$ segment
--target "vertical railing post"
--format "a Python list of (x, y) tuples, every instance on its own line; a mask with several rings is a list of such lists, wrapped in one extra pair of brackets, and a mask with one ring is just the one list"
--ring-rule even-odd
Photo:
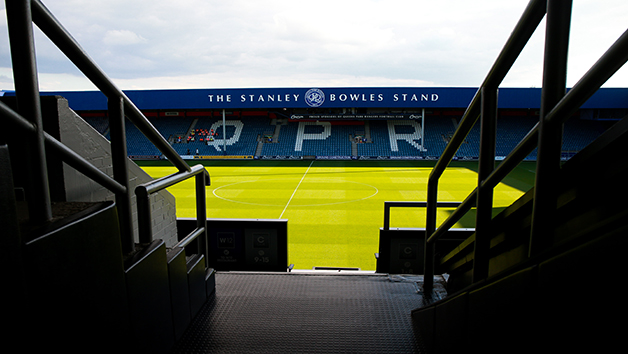
[(478, 187), (476, 207), (476, 226), (473, 261), (473, 283), (488, 277), (490, 242), (490, 236), (489, 232), (492, 215), (493, 199), (493, 188), (489, 187), (482, 187), (483, 182), (493, 171), (495, 167), (496, 131), (498, 93), (498, 89), (491, 87), (482, 87), (481, 92), (482, 97), (481, 104), (481, 121), (480, 144), (480, 151), (478, 171)]
[(422, 108), (421, 119), (421, 148), (420, 154), (421, 156), (425, 156), (426, 155), (425, 142), (425, 133), (424, 135), (425, 129), (425, 108)]
[(437, 207), (438, 191), (438, 178), (428, 181), (426, 212), (426, 225), (424, 249), (424, 284), (423, 286), (424, 296), (431, 297), (433, 285), (435, 270), (434, 258), (435, 254), (435, 243), (429, 243), (428, 239), (436, 230)]
[(126, 187), (126, 193), (116, 193), (116, 202), (120, 227), (122, 248), (124, 253), (131, 253), (134, 249), (134, 242), (131, 201), (131, 193), (129, 181), (125, 125), (124, 102), (122, 97), (110, 97), (108, 100), (108, 111), (110, 128), (111, 146), (111, 150), (114, 180)]
[(562, 145), (562, 124), (557, 119), (550, 121), (545, 118), (566, 93), (567, 58), (572, 4), (572, 0), (549, 0), (547, 4), (547, 14), (543, 80), (539, 128), (539, 140), (537, 156), (537, 164), (529, 254), (531, 256), (538, 254), (551, 243), (554, 224), (552, 220), (555, 214), (557, 198), (555, 191), (555, 180), (560, 169), (560, 156)]
[(141, 185), (136, 188), (135, 192), (136, 194), (137, 216), (138, 224), (138, 236), (140, 244), (149, 244), (152, 240), (152, 222), (151, 209), (150, 194), (145, 186)]
[(223, 155), (226, 155), (227, 150), (226, 137), (226, 116), (225, 109), (223, 109), (222, 112), (223, 133)]
[(207, 180), (208, 176), (206, 172), (202, 172), (195, 176), (196, 195), (197, 223), (197, 228), (202, 228), (205, 230), (204, 235), (198, 238), (198, 252), (204, 255), (207, 263), (209, 260), (208, 247), (207, 243), (208, 237), (207, 223), (206, 210), (206, 191), (205, 187), (209, 184)]
[(46, 159), (45, 154), (43, 122), (42, 115), (37, 72), (30, 0), (10, 0), (5, 2), (6, 7), (13, 71), (17, 101), (18, 111), (22, 116), (30, 121), (36, 128), (35, 139), (23, 145), (25, 161), (23, 165), (27, 169), (26, 178), (26, 196), (28, 203), (29, 217), (31, 222), (36, 225), (52, 220), (52, 212)]
[(390, 226), (390, 207), (385, 202), (384, 204), (384, 218), (383, 229), (385, 230), (389, 230)]

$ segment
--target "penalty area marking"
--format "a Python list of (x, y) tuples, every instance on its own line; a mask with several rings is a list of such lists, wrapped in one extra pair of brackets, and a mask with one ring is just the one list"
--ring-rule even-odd
[(303, 181), (305, 177), (309, 171), (314, 161), (313, 159), (308, 167), (308, 168), (302, 177), (299, 183), (294, 190), (289, 200), (285, 206), (279, 218), (280, 219), (282, 218), (286, 210), (293, 198), (296, 192)]

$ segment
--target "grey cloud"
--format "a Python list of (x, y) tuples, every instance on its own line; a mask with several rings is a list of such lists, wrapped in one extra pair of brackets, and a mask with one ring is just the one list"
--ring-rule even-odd
[[(351, 78), (359, 78), (359, 82), (379, 82), (383, 85), (401, 82), (425, 82), (443, 86), (473, 86), (481, 83), (527, 4), (529, 0), (484, 0), (476, 2), (465, 0), (445, 0), (436, 2), (424, 0), (321, 0), (314, 2), (295, 0), (224, 1), (210, 0), (182, 0), (175, 2), (148, 0), (42, 0), (109, 76), (126, 83), (143, 82), (158, 86), (159, 78), (171, 78), (162, 82), (164, 86), (177, 82), (198, 85), (194, 77), (214, 77), (225, 86), (249, 79), (252, 86), (268, 80), (270, 86), (292, 85), (300, 79), (308, 83), (319, 78), (331, 84), (351, 84)], [(531, 42), (531, 48), (521, 58), (506, 82), (532, 86), (540, 84), (542, 36)], [(574, 32), (579, 34), (579, 14), (603, 9), (597, 19), (615, 16), (626, 19), (628, 9), (625, 0), (583, 1), (574, 2)], [(40, 70), (51, 73), (76, 72), (58, 51), (38, 39), (38, 57)], [(0, 50), (7, 47), (6, 28), (0, 21)], [(582, 40), (574, 38), (576, 61), (585, 56), (580, 48)], [(606, 23), (600, 20), (583, 24), (588, 28), (601, 27), (602, 37)], [(1, 50), (0, 67), (11, 66), (6, 51)], [(582, 71), (579, 64), (571, 62), (570, 67)], [(583, 45), (597, 48), (594, 41)], [(569, 75), (578, 75), (573, 69)], [(613, 5), (615, 11), (607, 11)]]

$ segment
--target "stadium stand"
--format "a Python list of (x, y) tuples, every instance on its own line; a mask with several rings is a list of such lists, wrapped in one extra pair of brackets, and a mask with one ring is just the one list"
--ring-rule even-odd
[[(272, 120), (262, 115), (227, 116), (226, 137), (227, 152), (224, 151), (222, 119), (216, 116), (185, 117), (152, 117), (150, 121), (172, 145), (179, 155), (197, 155), (214, 156), (255, 156), (263, 158), (300, 158), (307, 156), (322, 158), (421, 158), (434, 159), (440, 156), (457, 126), (460, 117), (446, 113), (442, 115), (428, 115), (425, 120), (424, 142), (421, 142), (420, 122), (412, 120), (372, 120), (351, 124), (340, 122)], [(496, 156), (501, 157), (507, 156), (538, 121), (538, 116), (519, 113), (504, 113), (498, 118)], [(605, 131), (614, 121), (585, 120), (576, 116), (565, 123), (563, 149), (567, 157), (580, 150)], [(133, 124), (127, 121), (128, 155), (134, 157), (159, 156), (159, 153), (145, 137), (139, 133)], [(479, 124), (475, 125), (455, 156), (461, 159), (473, 159), (479, 156)], [(106, 117), (84, 117), (96, 130), (108, 138), (108, 123)], [(536, 159), (536, 150), (528, 156), (529, 161)]]
[[(308, 156), (323, 158), (357, 159), (364, 158), (390, 158), (395, 159), (416, 158), (435, 159), (439, 157), (452, 136), (464, 112), (460, 111), (435, 110), (426, 114), (424, 131), (421, 133), (421, 121), (417, 120), (316, 121), (298, 121), (286, 119), (273, 119), (275, 115), (269, 112), (250, 111), (232, 112), (227, 116), (226, 138), (227, 152), (224, 151), (222, 117), (218, 112), (204, 114), (179, 112), (176, 116), (158, 112), (146, 113), (152, 124), (170, 142), (179, 155), (197, 155), (214, 156), (254, 156), (258, 158), (302, 158)], [(498, 113), (496, 155), (498, 159), (507, 156), (538, 121), (538, 112), (531, 110), (503, 110)], [(568, 120), (564, 125), (563, 158), (568, 159), (609, 128), (617, 119), (599, 120), (582, 113)], [(127, 121), (128, 155), (135, 158), (150, 157), (159, 157), (159, 153), (145, 137), (139, 134), (133, 124)], [(456, 154), (457, 159), (476, 159), (479, 155), (480, 123), (473, 128)], [(103, 114), (85, 112), (81, 116), (99, 132), (108, 138), (109, 129), (107, 117)], [(526, 159), (536, 160), (536, 149)]]
[(108, 118), (104, 115), (91, 115), (85, 114), (81, 117), (87, 122), (103, 136), (107, 136), (109, 129), (109, 122)]
[[(507, 156), (535, 125), (538, 121), (538, 117), (522, 116), (518, 115), (514, 116), (506, 115), (501, 115), (497, 121), (497, 135), (496, 156)], [(529, 158), (535, 158), (536, 152), (529, 155)]]
[(587, 120), (574, 116), (566, 122), (564, 126), (563, 147), (563, 151), (568, 152), (576, 152), (581, 150), (598, 137), (612, 125), (616, 121)]
[(341, 126), (334, 125), (332, 130), (332, 124), (329, 122), (299, 122), (294, 147), (294, 152), (298, 154), (299, 152), (304, 156), (351, 156), (351, 142), (349, 137), (352, 131), (352, 127), (339, 125)]
[(386, 121), (369, 121), (370, 139), (367, 143), (359, 144), (357, 145), (358, 156), (389, 156), (390, 152), (390, 140), (387, 131)]
[(262, 151), (262, 156), (291, 156), (294, 151), (294, 147), (297, 134), (297, 124), (288, 124), (286, 125), (281, 125), (280, 132), (279, 136), (270, 143), (264, 144)]
[(425, 120), (425, 146), (427, 155), (437, 157), (441, 155), (455, 129), (454, 121), (452, 117), (434, 117), (428, 115)]
[(262, 152), (262, 156), (324, 156), (328, 157), (335, 156), (349, 157), (352, 155), (350, 138), (355, 132), (355, 127), (348, 125), (333, 125), (329, 122), (291, 122), (286, 125), (282, 125), (278, 139), (270, 143), (265, 143)]
[(187, 133), (194, 119), (190, 117), (185, 117), (181, 116), (173, 117), (164, 116), (152, 119), (151, 122), (155, 127), (166, 139), (170, 141), (174, 141), (177, 136), (185, 136)]
[(125, 127), (126, 127), (127, 147), (127, 155), (134, 157), (140, 157), (159, 156), (160, 154), (159, 150), (138, 130), (136, 126), (132, 124), (129, 120), (126, 120)]
[[(198, 149), (200, 155), (218, 156), (227, 155), (254, 156), (258, 139), (268, 128), (268, 118), (255, 116), (238, 118), (233, 116), (226, 119), (226, 128), (225, 126), (226, 141), (224, 143), (225, 136), (223, 136), (223, 123), (221, 118), (213, 117), (202, 117), (197, 120), (195, 129), (214, 132), (214, 136), (210, 138), (208, 136), (198, 138), (193, 142), (189, 144), (180, 144), (178, 151), (181, 153), (183, 149), (189, 149), (194, 152)], [(225, 143), (226, 143), (226, 152), (224, 148)]]

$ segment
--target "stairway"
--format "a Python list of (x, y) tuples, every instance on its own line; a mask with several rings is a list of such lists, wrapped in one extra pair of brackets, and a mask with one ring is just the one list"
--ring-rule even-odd
[(263, 139), (259, 134), (257, 140), (257, 145), (256, 149), (255, 154), (254, 156), (258, 157), (261, 156), (263, 149), (264, 144)]
[(86, 343), (99, 343), (98, 348), (116, 352), (125, 347), (135, 352), (166, 353), (184, 333), (191, 320), (213, 292), (214, 272), (210, 269), (206, 270), (204, 257), (197, 255), (187, 257), (184, 249), (167, 249), (162, 240), (157, 240), (142, 248), (130, 258), (123, 260), (120, 247), (115, 204), (111, 202), (97, 204), (79, 213), (63, 219), (25, 237), (21, 246), (23, 279), (25, 286), (25, 310), (21, 315), (37, 324), (33, 333), (22, 333), (29, 338), (36, 333), (37, 341), (24, 341), (29, 350), (57, 348), (67, 352), (84, 352)]
[[(424, 304), (425, 298), (421, 292), (422, 276), (403, 276), (358, 272), (354, 273), (314, 271), (310, 272), (287, 273), (218, 272), (216, 276), (216, 295), (205, 305), (186, 333), (173, 350), (171, 354), (197, 353), (422, 353), (422, 338), (415, 336), (409, 312), (413, 309)], [(436, 277), (435, 281), (438, 291), (443, 292), (444, 279)]]
[[(51, 206), (53, 219), (38, 226), (30, 222), (25, 202), (18, 198), (25, 192), (13, 184), (16, 163), (11, 164), (11, 159), (22, 155), (10, 151), (17, 146), (14, 139), (7, 139), (9, 144), (0, 146), (0, 225), (5, 256), (1, 257), (7, 288), (13, 289), (8, 300), (13, 304), (5, 317), (8, 326), (15, 329), (6, 345), (27, 352), (58, 350), (71, 353), (81, 353), (99, 350), (106, 352), (167, 353), (184, 332), (191, 321), (214, 291), (215, 271), (207, 267), (204, 257), (191, 249), (168, 247), (163, 239), (156, 239), (147, 244), (136, 244), (135, 253), (123, 255), (117, 204), (104, 197), (95, 201), (68, 201), (65, 185), (69, 174), (58, 172), (54, 164), (49, 164), (49, 170), (56, 172), (49, 178), (55, 187)], [(61, 121), (60, 116), (72, 113), (72, 119), (81, 119), (68, 110), (58, 110), (58, 100), (42, 100), (47, 124)], [(101, 152), (96, 146), (98, 142), (109, 144), (105, 139), (96, 139), (88, 133), (74, 135), (92, 143), (91, 150)], [(165, 238), (176, 237), (176, 223), (175, 230), (159, 229)], [(60, 163), (53, 149), (47, 151), (48, 160)]]
[(534, 201), (533, 189), (492, 219), (489, 278), (478, 281), (472, 281), (474, 234), (465, 240), (455, 249), (437, 260), (437, 272), (451, 275), (447, 285), (448, 297), (433, 304), (413, 311), (412, 317), (426, 343), (427, 352), (481, 351), (486, 352), (532, 352), (541, 347), (550, 352), (592, 351), (599, 352), (610, 351), (621, 343), (622, 329), (612, 318), (625, 318), (628, 312), (618, 280), (628, 269), (624, 259), (628, 241), (627, 209), (628, 191), (624, 179), (628, 171), (628, 157), (618, 152), (628, 149), (628, 119), (617, 123), (596, 140), (562, 166), (556, 187), (559, 195), (556, 214), (551, 218), (553, 225), (546, 225), (544, 235), (545, 246), (538, 254), (529, 255), (530, 235), (530, 218)]

